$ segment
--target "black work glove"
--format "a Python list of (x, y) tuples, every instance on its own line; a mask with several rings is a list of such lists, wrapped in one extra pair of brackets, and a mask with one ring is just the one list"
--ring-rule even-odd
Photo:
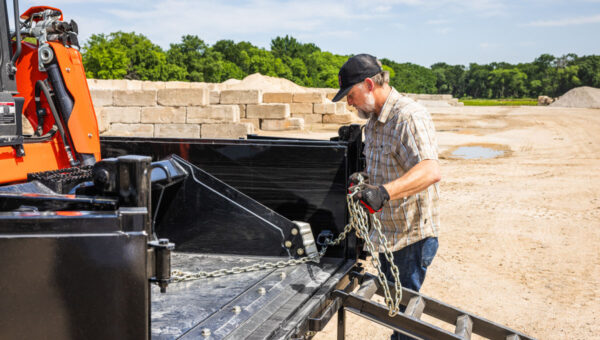
[(383, 185), (377, 186), (372, 185), (368, 184), (363, 184), (359, 189), (358, 193), (353, 196), (353, 199), (358, 200), (365, 206), (370, 213), (378, 212), (382, 209), (384, 205), (390, 198), (389, 194)]

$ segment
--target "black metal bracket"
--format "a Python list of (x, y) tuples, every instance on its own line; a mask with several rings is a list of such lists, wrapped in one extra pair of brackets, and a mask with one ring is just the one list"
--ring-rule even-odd
[(150, 281), (156, 283), (160, 288), (161, 293), (165, 293), (168, 285), (171, 281), (171, 251), (175, 248), (175, 243), (170, 243), (168, 239), (159, 239), (148, 243), (149, 247), (148, 251), (149, 253), (149, 260), (151, 275), (149, 275)]
[(334, 236), (332, 232), (329, 230), (322, 230), (319, 234), (316, 241), (317, 245), (321, 246), (325, 246), (329, 244), (329, 242), (333, 240)]

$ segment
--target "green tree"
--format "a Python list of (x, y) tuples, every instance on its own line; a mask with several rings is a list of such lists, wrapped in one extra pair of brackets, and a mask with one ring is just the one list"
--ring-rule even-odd
[(383, 65), (391, 68), (394, 72), (394, 76), (390, 78), (390, 85), (394, 87), (401, 92), (424, 93), (436, 93), (437, 89), (436, 84), (437, 80), (437, 76), (431, 69), (418, 65), (410, 63), (397, 63), (385, 58), (380, 60)]
[(248, 42), (242, 42), (236, 43), (231, 40), (219, 40), (214, 44), (212, 48), (216, 51), (222, 54), (223, 58), (228, 61), (238, 66), (243, 72), (244, 76), (248, 74), (250, 65), (250, 60), (249, 51), (256, 47)]
[(526, 91), (525, 84), (527, 79), (527, 75), (516, 68), (508, 69), (498, 68), (500, 69), (495, 69), (490, 72), (488, 77), (489, 85), (491, 92), (491, 97), (495, 98), (516, 97), (520, 97), (524, 95)]
[(573, 62), (578, 66), (578, 73), (577, 75), (582, 85), (585, 85), (600, 88), (600, 56), (587, 56), (581, 57)]
[(480, 65), (475, 63), (471, 63), (466, 73), (465, 78), (465, 95), (475, 98), (491, 98), (492, 94), (488, 82), (489, 74), (493, 68), (488, 65)]
[[(99, 34), (92, 35), (85, 44), (82, 51), (87, 77), (110, 79), (177, 80), (220, 82), (232, 78), (240, 79), (252, 73), (285, 78), (304, 86), (338, 88), (338, 70), (349, 57), (322, 51), (314, 44), (301, 42), (289, 35), (272, 39), (270, 50), (257, 47), (246, 41), (219, 40), (212, 47), (195, 35), (184, 35), (180, 43), (172, 44), (166, 53), (142, 34), (115, 32), (107, 35)], [(442, 62), (434, 64), (429, 68), (410, 63), (400, 63), (387, 59), (381, 59), (384, 69), (390, 72), (390, 84), (402, 92), (451, 94), (456, 97), (495, 98), (528, 96), (533, 97), (543, 94), (557, 96), (577, 86), (587, 86), (600, 87), (600, 55), (580, 56), (571, 53), (558, 57), (544, 53), (531, 62), (513, 65), (505, 62), (493, 62), (488, 64), (452, 65)]]
[(572, 66), (567, 66), (562, 68), (558, 68), (556, 74), (556, 83), (557, 83), (555, 95), (561, 95), (573, 88), (583, 85), (581, 81), (578, 77), (579, 67), (574, 65)]
[(271, 40), (271, 52), (277, 57), (281, 58), (285, 56), (292, 58), (299, 58), (303, 60), (307, 60), (308, 56), (315, 52), (320, 52), (321, 50), (315, 44), (311, 43), (304, 44), (298, 41), (294, 38), (290, 36), (286, 35), (285, 37), (277, 37)]
[[(214, 75), (216, 71), (214, 70), (220, 68), (215, 64), (214, 55), (206, 55), (209, 48), (201, 39), (194, 35), (184, 35), (182, 38), (180, 43), (170, 45), (170, 49), (166, 52), (171, 62), (186, 70), (186, 80), (198, 82), (205, 81), (208, 76), (204, 75), (207, 73)], [(207, 70), (207, 64), (211, 65), (209, 66)], [(207, 63), (206, 59), (210, 59)]]
[(464, 95), (465, 87), (465, 67), (462, 65), (449, 65), (445, 63), (436, 63), (431, 66), (431, 69), (434, 73), (436, 77), (436, 83), (437, 93), (447, 94), (451, 94), (456, 97), (460, 97)]
[(125, 51), (109, 43), (106, 35), (102, 34), (93, 34), (88, 40), (84, 46), (82, 55), (84, 66), (86, 70), (86, 75), (89, 78), (104, 79), (122, 79), (126, 76), (130, 61)]
[(308, 86), (317, 87), (327, 87), (336, 88), (339, 86), (338, 77), (339, 70), (348, 58), (347, 56), (336, 55), (329, 52), (316, 51), (307, 56), (306, 65), (308, 72), (308, 77), (309, 83), (305, 84)]
[[(159, 46), (152, 43), (148, 38), (141, 34), (127, 33), (119, 31), (110, 34), (103, 39), (89, 41), (97, 41), (105, 44), (106, 48), (113, 51), (116, 49), (123, 51), (129, 60), (124, 78), (128, 79), (149, 80), (182, 80), (185, 76), (185, 70), (173, 64), (167, 62), (167, 58), (165, 53)], [(91, 51), (95, 48), (104, 48), (100, 45), (93, 46), (85, 44), (85, 51)]]

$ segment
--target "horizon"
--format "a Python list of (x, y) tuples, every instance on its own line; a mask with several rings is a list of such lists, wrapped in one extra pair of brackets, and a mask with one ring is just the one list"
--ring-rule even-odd
[[(93, 34), (121, 31), (143, 34), (166, 51), (171, 43), (178, 43), (185, 34), (196, 35), (210, 45), (219, 40), (247, 41), (256, 46), (270, 50), (271, 39), (288, 35), (303, 43), (313, 43), (324, 51), (342, 55), (367, 53), (401, 63), (407, 62), (428, 67), (440, 61), (451, 65), (488, 64), (493, 62), (530, 63), (544, 53), (558, 57), (574, 52), (579, 56), (600, 54), (597, 34), (600, 30), (600, 0), (550, 1), (534, 0), (523, 3), (516, 1), (468, 0), (441, 0), (434, 2), (419, 0), (377, 0), (373, 1), (355, 0), (341, 4), (330, 0), (296, 2), (267, 0), (235, 1), (223, 4), (212, 1), (171, 1), (124, 3), (114, 0), (55, 0), (50, 5), (61, 9), (66, 20), (75, 20), (79, 25), (81, 45)], [(21, 14), (29, 7), (50, 3), (36, 0), (19, 2)], [(209, 14), (205, 8), (212, 8)]]

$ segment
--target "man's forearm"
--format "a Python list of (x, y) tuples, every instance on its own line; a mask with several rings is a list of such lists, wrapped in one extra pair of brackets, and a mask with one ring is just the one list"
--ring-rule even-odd
[(398, 199), (410, 196), (420, 192), (424, 190), (431, 185), (441, 180), (441, 176), (439, 164), (437, 160), (424, 160), (417, 164), (401, 177), (384, 185), (385, 188), (390, 196), (390, 200)]

